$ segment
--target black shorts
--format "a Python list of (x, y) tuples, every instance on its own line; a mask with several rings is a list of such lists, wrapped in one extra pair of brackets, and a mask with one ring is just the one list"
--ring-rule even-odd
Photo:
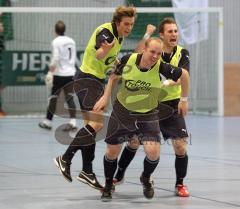
[(122, 106), (118, 100), (116, 100), (113, 107), (113, 110), (108, 123), (107, 133), (105, 141), (108, 144), (120, 144), (131, 140), (134, 135), (137, 135), (141, 143), (145, 141), (155, 141), (160, 142), (160, 131), (157, 111), (155, 110), (151, 111), (147, 113), (136, 113), (128, 111), (124, 106)]
[(85, 73), (79, 70), (78, 69), (74, 77), (74, 90), (78, 98), (80, 106), (82, 111), (91, 111), (93, 108), (95, 104), (100, 98), (103, 95), (104, 91), (104, 79), (100, 79), (90, 74)]
[[(161, 132), (165, 140), (170, 139), (183, 138), (188, 137), (188, 133), (186, 127), (186, 125), (184, 117), (180, 114), (178, 114), (178, 107), (179, 99), (175, 99), (177, 100), (173, 100), (164, 102), (163, 101), (162, 104), (167, 105), (173, 109), (173, 111), (171, 115), (167, 118), (162, 120), (159, 120), (159, 124)], [(159, 114), (161, 114), (161, 111), (159, 111)], [(161, 103), (159, 104), (160, 106), (161, 104)]]
[(61, 91), (61, 90), (65, 90), (64, 91), (65, 94), (69, 93), (73, 93), (73, 76), (58, 76), (54, 75), (53, 80), (53, 86), (51, 91), (51, 95), (59, 95)]

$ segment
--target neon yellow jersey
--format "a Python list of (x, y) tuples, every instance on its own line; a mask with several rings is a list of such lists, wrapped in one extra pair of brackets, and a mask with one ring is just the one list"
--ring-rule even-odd
[(161, 86), (161, 82), (159, 72), (160, 60), (156, 63), (154, 67), (149, 70), (150, 71), (142, 72), (136, 65), (137, 53), (133, 53), (130, 57), (123, 69), (122, 78), (122, 83), (118, 92), (117, 97), (119, 101), (124, 107), (130, 111), (134, 112), (145, 113), (150, 111), (154, 109), (158, 106), (158, 96)]
[[(114, 35), (113, 30), (112, 23), (105, 23), (96, 28), (91, 37), (88, 43), (84, 53), (82, 64), (80, 67), (81, 71), (91, 74), (97, 77), (97, 78), (104, 79), (106, 76), (106, 72), (112, 68), (123, 43), (121, 41), (121, 45), (118, 40)], [(110, 50), (105, 58), (98, 60), (96, 57), (96, 51), (95, 47), (96, 43), (96, 38), (97, 34), (104, 28), (108, 29), (112, 34), (113, 34), (115, 43), (113, 47)]]
[[(179, 85), (175, 85), (177, 86), (170, 86), (164, 87), (163, 85), (162, 90), (164, 90), (166, 92), (166, 96), (162, 99), (161, 100), (160, 102), (172, 100), (177, 99), (181, 97), (181, 86)], [(175, 53), (170, 62), (170, 64), (176, 67), (178, 66), (181, 56), (181, 53), (182, 47), (178, 45), (177, 44), (177, 49)], [(162, 59), (161, 57), (161, 61), (164, 62)]]

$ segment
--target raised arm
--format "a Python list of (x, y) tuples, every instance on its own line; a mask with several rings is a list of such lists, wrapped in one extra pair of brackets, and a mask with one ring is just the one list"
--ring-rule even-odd
[(154, 25), (148, 24), (146, 28), (146, 31), (142, 39), (138, 44), (135, 50), (135, 52), (139, 53), (143, 53), (142, 52), (145, 46), (145, 42), (148, 38), (149, 39), (156, 29), (156, 27)]
[(109, 50), (113, 47), (115, 42), (114, 41), (114, 37), (113, 35), (108, 29), (104, 28), (96, 35), (96, 43), (95, 47), (96, 51), (96, 58), (99, 60), (104, 58), (108, 54)]

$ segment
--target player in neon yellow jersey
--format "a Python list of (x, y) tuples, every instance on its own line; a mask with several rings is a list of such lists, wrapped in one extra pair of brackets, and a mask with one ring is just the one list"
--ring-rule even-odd
[[(164, 83), (165, 87), (163, 89), (167, 92), (167, 96), (163, 98), (160, 102), (159, 109), (159, 114), (162, 114), (161, 108), (161, 104), (167, 105), (173, 109), (173, 114), (169, 117), (163, 120), (159, 120), (160, 129), (162, 133), (165, 140), (171, 138), (176, 157), (175, 160), (176, 180), (175, 189), (176, 195), (183, 197), (190, 196), (186, 186), (183, 184), (183, 180), (186, 175), (187, 171), (188, 162), (187, 147), (187, 139), (188, 135), (185, 122), (183, 115), (178, 113), (178, 105), (181, 103), (187, 103), (187, 97), (181, 97), (181, 92), (180, 79), (176, 82), (172, 80), (165, 80)], [(174, 66), (177, 66), (185, 69), (189, 72), (190, 65), (189, 56), (189, 52), (185, 49), (178, 45), (178, 41), (179, 37), (177, 25), (174, 19), (170, 18), (166, 18), (159, 24), (159, 35), (163, 43), (163, 52), (161, 58), (163, 62), (169, 63)], [(124, 149), (118, 164), (118, 170), (115, 176), (114, 183), (119, 184), (123, 182), (124, 178), (125, 171), (128, 166), (135, 155), (137, 148), (136, 146), (130, 145), (128, 144)], [(136, 51), (142, 51), (145, 41), (152, 35), (156, 28), (156, 27), (152, 25), (148, 25), (147, 29), (142, 41), (139, 44)]]
[(103, 24), (97, 27), (90, 38), (84, 53), (82, 64), (76, 74), (75, 77), (74, 89), (78, 97), (81, 109), (83, 111), (83, 115), (85, 126), (79, 130), (74, 139), (69, 146), (64, 154), (54, 159), (55, 163), (59, 168), (62, 175), (70, 182), (72, 181), (70, 167), (72, 159), (77, 151), (81, 149), (83, 165), (82, 170), (77, 178), (80, 181), (87, 184), (96, 189), (101, 190), (103, 187), (98, 181), (93, 171), (92, 165), (95, 155), (95, 148), (96, 144), (95, 140), (96, 134), (103, 128), (103, 109), (96, 111), (92, 110), (95, 104), (104, 94), (104, 80), (106, 76), (107, 70), (113, 67), (114, 64), (117, 59), (117, 56), (121, 48), (124, 38), (128, 36), (132, 30), (135, 20), (136, 11), (134, 7), (128, 6), (119, 6), (114, 12), (112, 22)]
[[(106, 105), (106, 101), (110, 94), (112, 88), (118, 75), (121, 75), (122, 80), (120, 88), (117, 94), (117, 98), (113, 106), (113, 110), (109, 120), (107, 133), (105, 141), (108, 145), (104, 159), (105, 187), (102, 196), (102, 201), (109, 201), (113, 198), (111, 190), (113, 182), (113, 177), (117, 167), (117, 158), (120, 153), (122, 145), (125, 141), (139, 144), (143, 144), (146, 155), (144, 162), (144, 168), (140, 180), (143, 186), (143, 193), (145, 197), (149, 199), (153, 198), (154, 194), (153, 182), (150, 178), (158, 164), (160, 152), (160, 132), (157, 108), (158, 106), (158, 98), (161, 88), (161, 79), (160, 74), (169, 79), (176, 81), (180, 78), (182, 80), (181, 85), (182, 88), (181, 97), (188, 97), (189, 79), (188, 71), (178, 67), (174, 67), (169, 64), (162, 62), (160, 58), (162, 53), (162, 41), (158, 38), (151, 38), (145, 42), (145, 47), (142, 54), (134, 53), (127, 55), (122, 58), (115, 71), (110, 77), (108, 85), (105, 92), (105, 100), (99, 100), (94, 107), (95, 110), (100, 110)], [(178, 111), (185, 115), (188, 109), (187, 103), (180, 103)]]

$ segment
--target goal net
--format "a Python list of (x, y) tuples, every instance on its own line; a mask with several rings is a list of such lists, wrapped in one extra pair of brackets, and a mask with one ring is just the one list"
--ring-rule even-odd
[[(3, 14), (8, 14), (10, 17), (9, 23), (12, 29), (12, 35), (10, 40), (5, 41), (5, 49), (2, 53), (1, 77), (1, 81), (3, 88), (1, 94), (1, 101), (3, 110), (9, 114), (25, 114), (43, 112), (46, 110), (48, 92), (44, 84), (44, 77), (46, 73), (50, 58), (50, 44), (54, 37), (54, 25), (59, 20), (63, 20), (66, 24), (66, 34), (74, 39), (77, 45), (77, 66), (81, 65), (81, 58), (89, 38), (94, 29), (99, 25), (105, 22), (110, 22), (115, 8), (85, 8), (39, 7), (2, 7), (0, 10)], [(150, 23), (157, 26), (163, 17), (172, 16), (178, 21), (185, 20), (180, 32), (180, 42), (182, 46), (189, 50), (191, 63), (190, 68), (191, 85), (190, 88), (190, 111), (196, 113), (218, 115), (223, 115), (223, 47), (222, 10), (219, 8), (191, 8), (187, 9), (161, 8), (142, 8), (137, 8), (138, 17), (131, 36), (125, 42), (122, 52), (129, 52), (133, 50), (143, 35), (146, 25)], [(185, 41), (184, 36), (191, 27), (195, 28), (191, 34), (195, 38), (191, 41)], [(188, 18), (183, 16), (189, 14)], [(199, 18), (203, 15), (205, 19)], [(156, 32), (155, 36), (159, 36)]]

